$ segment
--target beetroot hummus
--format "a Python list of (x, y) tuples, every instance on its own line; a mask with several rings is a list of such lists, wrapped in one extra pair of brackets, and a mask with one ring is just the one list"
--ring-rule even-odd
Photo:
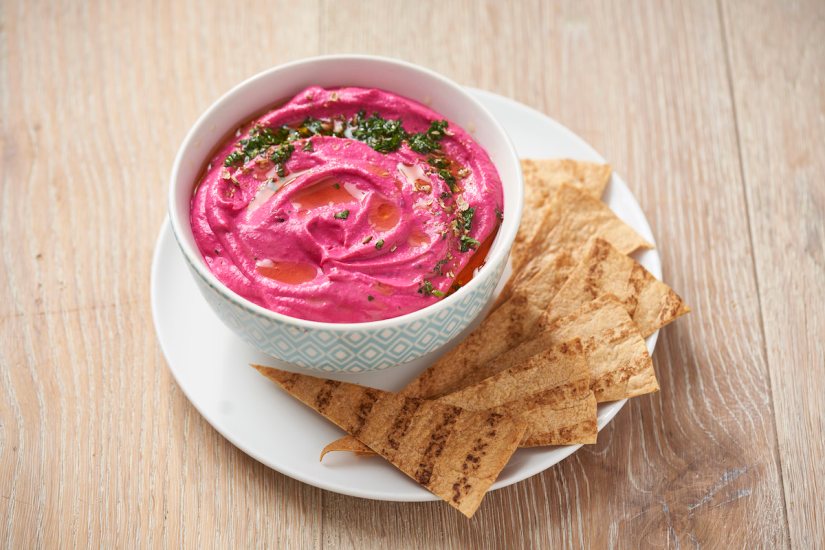
[(276, 312), (302, 319), (329, 322), (362, 322), (391, 318), (424, 308), (456, 289), (466, 279), (457, 275), (480, 263), (476, 254), (483, 254), (500, 223), (503, 204), (501, 180), (488, 155), (463, 129), (417, 102), (378, 89), (309, 87), (287, 102), (239, 129), (234, 136), (219, 147), (198, 184), (192, 200), (190, 220), (196, 242), (211, 272), (231, 290), (255, 303)]

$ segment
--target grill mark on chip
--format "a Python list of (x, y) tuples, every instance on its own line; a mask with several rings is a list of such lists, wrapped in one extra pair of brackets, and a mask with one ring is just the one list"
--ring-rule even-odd
[[(523, 438), (528, 425), (524, 420), (483, 411), (472, 411), (442, 403), (403, 396), (344, 382), (329, 383), (321, 378), (284, 372), (274, 368), (252, 365), (262, 374), (283, 387), (292, 386), (290, 394), (316, 410), (318, 402), (328, 402), (324, 416), (351, 434), (363, 415), (363, 427), (359, 436), (365, 444), (352, 450), (369, 453), (375, 451), (404, 473), (469, 517), (476, 511), (483, 497)], [(392, 449), (387, 441), (389, 425), (404, 408), (409, 421), (399, 423), (397, 435), (404, 432), (399, 451)], [(462, 472), (461, 467), (466, 458), (467, 466)]]
[(363, 428), (369, 415), (380, 396), (378, 392), (371, 388), (368, 388), (365, 392), (363, 397), (359, 402), (356, 408), (356, 421), (353, 425), (351, 430), (352, 436), (358, 436)]
[(568, 278), (551, 301), (542, 324), (547, 325), (549, 321), (571, 313), (578, 307), (605, 294), (614, 294), (638, 326), (642, 336), (647, 336), (690, 310), (670, 287), (658, 280), (640, 264), (606, 240), (596, 237), (591, 242), (589, 249), (577, 266), (568, 273)]
[(414, 476), (417, 481), (423, 485), (429, 484), (433, 471), (435, 460), (441, 456), (447, 441), (454, 428), (462, 409), (456, 407), (448, 406), (444, 408), (444, 414), (441, 421), (433, 430), (430, 435), (428, 443)]
[(315, 407), (319, 412), (323, 412), (328, 406), (335, 390), (339, 387), (341, 383), (335, 380), (326, 380), (315, 398)]
[(396, 416), (386, 437), (387, 443), (392, 450), (398, 450), (402, 441), (408, 430), (413, 417), (423, 403), (423, 399), (411, 398), (404, 399), (404, 401), (401, 409)]
[[(461, 478), (452, 486), (453, 492), (452, 502), (460, 504), (463, 496), (462, 493), (467, 494), (472, 488), (472, 484), (468, 483), (468, 479), (467, 472), (477, 472), (480, 467), (481, 461), (487, 454), (486, 450), (489, 445), (484, 439), (479, 437), (475, 441), (471, 452), (467, 453), (461, 467), (463, 473)], [(486, 424), (490, 427), (495, 427), (504, 416), (501, 413), (491, 412), (487, 418)], [(495, 430), (489, 430), (486, 435), (490, 437), (495, 437)]]
[(463, 495), (472, 489), (467, 473), (468, 471), (477, 472), (480, 467), (481, 458), (486, 455), (485, 449), (488, 447), (488, 443), (477, 437), (472, 451), (466, 455), (461, 468), (463, 472), (462, 477), (452, 486), (453, 492), (452, 501), (458, 505), (462, 502)]
[(283, 377), (281, 381), (281, 385), (289, 392), (295, 385), (298, 379), (296, 375), (289, 373), (289, 375)]

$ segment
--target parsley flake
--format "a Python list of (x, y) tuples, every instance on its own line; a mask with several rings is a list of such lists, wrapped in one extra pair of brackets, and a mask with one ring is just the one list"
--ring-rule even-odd
[(432, 283), (428, 280), (423, 280), (421, 284), (418, 289), (418, 293), (424, 294), (422, 295), (427, 296), (435, 296), (440, 298), (444, 297), (444, 293), (437, 289), (433, 287)]
[[(283, 160), (273, 160), (276, 164), (286, 162), (294, 149), (290, 142), (300, 137), (299, 131), (287, 126), (282, 126), (278, 128), (267, 128), (256, 125), (251, 129), (248, 137), (239, 141), (236, 150), (228, 154), (223, 165), (228, 167), (241, 162), (245, 163), (263, 154), (274, 146), (280, 146), (272, 156), (278, 155)], [(284, 147), (284, 143), (289, 144)]]
[(474, 207), (470, 207), (465, 210), (459, 213), (461, 220), (461, 226), (465, 233), (470, 231), (473, 218), (475, 213)]
[(375, 150), (381, 153), (386, 153), (393, 152), (399, 149), (402, 142), (407, 136), (400, 120), (384, 119), (378, 113), (374, 113), (370, 118), (364, 119), (363, 112), (359, 112), (350, 122), (353, 127), (352, 134), (354, 138), (365, 143)]
[(460, 252), (466, 252), (471, 249), (476, 249), (480, 245), (479, 241), (470, 237), (466, 235), (462, 235), (460, 238)]
[(448, 124), (446, 120), (431, 122), (430, 126), (424, 133), (416, 133), (409, 136), (408, 141), (410, 148), (414, 151), (421, 154), (428, 154), (440, 149), (440, 141), (444, 137), (446, 128)]

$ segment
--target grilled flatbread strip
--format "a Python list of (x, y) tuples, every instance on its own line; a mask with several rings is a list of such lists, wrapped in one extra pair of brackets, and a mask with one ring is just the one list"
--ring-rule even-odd
[(439, 402), (460, 406), (472, 410), (492, 409), (528, 421), (528, 427), (520, 446), (557, 445), (580, 443), (595, 443), (597, 434), (597, 404), (590, 386), (590, 374), (580, 339), (575, 338), (568, 341), (557, 343), (540, 352), (473, 385), (438, 398)]
[[(597, 402), (613, 401), (658, 391), (659, 387), (651, 359), (644, 340), (621, 302), (611, 295), (606, 295), (584, 305), (574, 313), (558, 319), (546, 326), (544, 331), (507, 352), (467, 373), (465, 377), (456, 382), (457, 387), (450, 390), (432, 383), (428, 389), (447, 393), (444, 398), (449, 398), (450, 392), (467, 391), (475, 385), (503, 370), (514, 368), (532, 360), (547, 350), (573, 339), (580, 339), (589, 373), (590, 387)], [(324, 453), (338, 450), (365, 451), (353, 438), (345, 437), (325, 446)], [(522, 442), (522, 446), (559, 443), (538, 443), (539, 439), (530, 439)], [(550, 427), (556, 421), (549, 417), (543, 424)], [(536, 429), (531, 426), (529, 433)]]
[(408, 397), (361, 386), (253, 365), (263, 375), (349, 433), (355, 436), (401, 471), (469, 517), (477, 510), (485, 494), (518, 446), (527, 427), (525, 422), (495, 411), (475, 412), (437, 402)]
[(546, 308), (578, 263), (574, 252), (579, 256), (584, 254), (588, 240), (594, 237), (604, 237), (606, 241), (618, 243), (620, 251), (630, 251), (649, 245), (602, 203), (575, 186), (564, 183), (554, 197), (555, 210), (554, 221), (543, 237), (556, 243), (542, 253), (546, 255), (536, 276), (511, 290), (511, 295), (488, 316), (474, 332), (403, 390), (404, 394), (425, 397), (435, 397), (445, 392), (432, 393), (427, 388), (434, 374), (438, 374), (438, 384), (452, 388), (471, 371), (530, 337), (539, 328), (537, 322), (544, 314)]
[(525, 203), (518, 233), (515, 239), (511, 253), (514, 265), (519, 264), (528, 245), (534, 237), (543, 219), (548, 216), (553, 195), (563, 183), (576, 183), (596, 198), (601, 197), (610, 179), (612, 171), (610, 165), (567, 159), (522, 159), (521, 163), (525, 185)]
[[(546, 285), (546, 281), (557, 281), (560, 275), (552, 269), (559, 263), (559, 255), (569, 254), (572, 258), (571, 269), (580, 258), (585, 244), (593, 238), (600, 237), (611, 243), (622, 253), (629, 254), (638, 249), (654, 247), (617, 217), (608, 206), (575, 184), (563, 184), (558, 188), (549, 207), (549, 215), (543, 219), (526, 250), (525, 258), (519, 263), (512, 264), (515, 276), (505, 289), (500, 299), (507, 299), (512, 291), (530, 281), (530, 286)], [(546, 291), (551, 298), (555, 290), (551, 288)]]
[(562, 317), (574, 312), (584, 304), (604, 294), (612, 294), (620, 301), (638, 326), (642, 336), (646, 337), (691, 310), (669, 286), (658, 280), (634, 259), (622, 253), (604, 239), (596, 238), (588, 245), (587, 252), (570, 274), (563, 286), (553, 298), (540, 323), (543, 327)]

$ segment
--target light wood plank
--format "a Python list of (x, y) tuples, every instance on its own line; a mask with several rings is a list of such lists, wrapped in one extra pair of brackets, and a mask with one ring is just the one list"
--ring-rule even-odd
[[(584, 450), (552, 470), (490, 496), (470, 523), (461, 522), (442, 506), (385, 504), (330, 495), (325, 506), (325, 540), (329, 545), (397, 547), (491, 547), (516, 541), (553, 546), (625, 547), (705, 544), (718, 548), (748, 540), (765, 546), (783, 545), (787, 538), (768, 380), (760, 329), (751, 320), (759, 316), (743, 192), (740, 178), (734, 116), (723, 58), (725, 52), (716, 3), (710, 1), (677, 3), (564, 2), (557, 4), (477, 2), (428, 3), (420, 7), (391, 3), (334, 3), (341, 10), (325, 9), (322, 31), (325, 50), (361, 51), (398, 56), (430, 66), (464, 83), (512, 96), (550, 114), (590, 141), (626, 176), (651, 221), (663, 255), (666, 280), (683, 293), (695, 313), (664, 331), (655, 358), (662, 386), (660, 394), (634, 400), (603, 434), (596, 448)], [(419, 32), (443, 20), (470, 33)], [(369, 535), (377, 529), (382, 535), (380, 542)]]
[[(819, 288), (825, 278), (823, 157), (817, 148), (823, 141), (823, 7), (815, 2), (577, 2), (258, 2), (239, 6), (195, 1), (124, 3), (0, 1), (0, 441), (0, 546), (395, 547), (591, 546), (596, 547), (689, 546), (812, 546), (821, 539), (822, 437), (823, 298)], [(543, 474), (489, 496), (470, 522), (440, 503), (404, 504), (371, 502), (320, 491), (265, 468), (227, 443), (202, 419), (173, 382), (157, 347), (149, 311), (148, 272), (156, 234), (165, 211), (166, 178), (179, 141), (201, 111), (227, 88), (265, 67), (320, 52), (376, 52), (421, 63), (465, 83), (501, 93), (547, 112), (593, 143), (629, 181), (653, 225), (665, 263), (665, 278), (688, 299), (695, 312), (664, 331), (655, 358), (663, 391), (633, 401), (601, 435), (600, 441)]]
[(264, 2), (234, 6), (193, 2), (58, 3), (21, 1), (2, 3), (0, 98), (3, 147), (0, 196), (0, 478), (0, 546), (11, 548), (64, 547), (241, 547), (255, 543), (303, 548), (320, 545), (322, 492), (263, 467), (225, 441), (202, 419), (175, 385), (158, 350), (149, 312), (149, 268), (155, 237), (165, 214), (167, 177), (177, 146), (197, 115), (230, 86), (265, 67), (317, 52), (317, 3)]
[(811, 548), (825, 543), (825, 403), (825, 195), (825, 38), (825, 4), (816, 1), (766, 2), (722, 2), (728, 40), (728, 52), (741, 146), (742, 169), (746, 186), (767, 351), (773, 391), (773, 405), (778, 431), (791, 542), (798, 548)]

